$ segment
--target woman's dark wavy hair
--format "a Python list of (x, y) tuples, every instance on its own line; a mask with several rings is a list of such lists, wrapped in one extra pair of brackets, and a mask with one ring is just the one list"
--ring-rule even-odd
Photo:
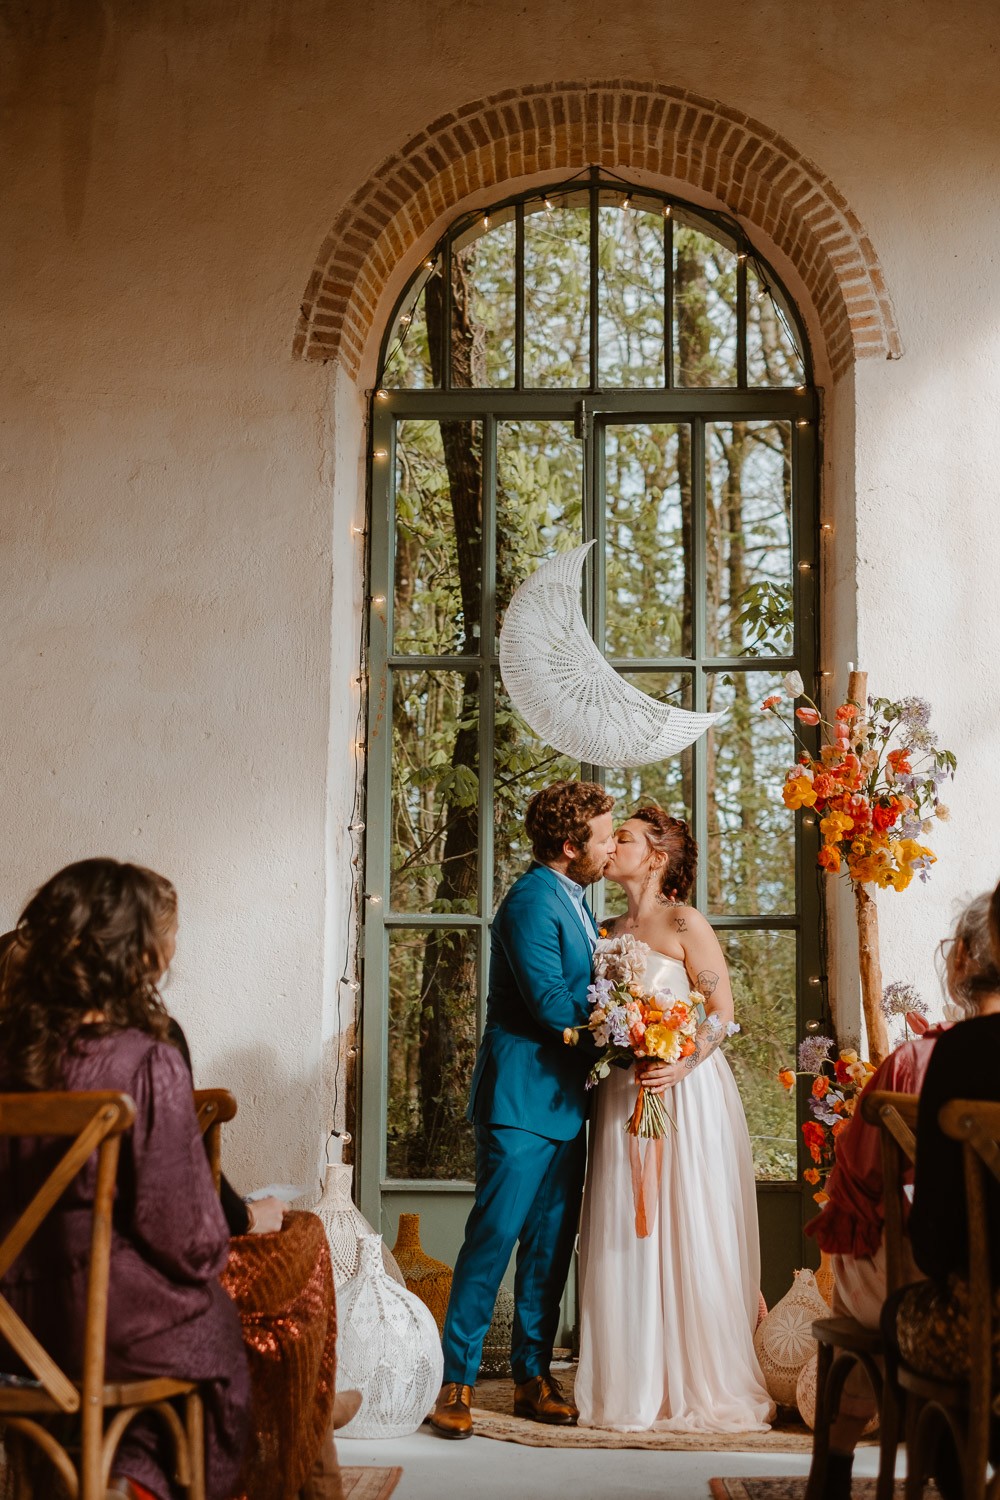
[(132, 1026), (163, 1040), (170, 1022), (156, 986), (165, 938), (177, 910), (177, 893), (169, 881), (149, 869), (107, 858), (79, 861), (62, 869), (37, 891), (22, 913), (0, 957), (0, 1058), (5, 1072), (26, 1087), (41, 1089), (62, 1087), (64, 1058), (74, 1045), (84, 1014), (99, 1011), (104, 1019), (90, 1033), (101, 1035)]

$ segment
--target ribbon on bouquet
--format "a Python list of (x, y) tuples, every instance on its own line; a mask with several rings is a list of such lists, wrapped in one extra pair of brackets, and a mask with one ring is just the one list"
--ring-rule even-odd
[[(659, 1200), (663, 1153), (663, 1137), (641, 1137), (636, 1133), (641, 1114), (644, 1090), (640, 1087), (635, 1111), (628, 1125), (628, 1151), (635, 1216), (636, 1237), (645, 1238), (651, 1234), (655, 1225)], [(645, 1152), (640, 1149), (640, 1139), (645, 1139)]]

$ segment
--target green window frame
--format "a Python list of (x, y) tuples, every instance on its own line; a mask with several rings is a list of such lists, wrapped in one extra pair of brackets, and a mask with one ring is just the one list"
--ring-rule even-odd
[[(627, 433), (668, 426), (684, 432), (690, 503), (687, 561), (690, 610), (675, 649), (646, 655), (606, 653), (614, 666), (641, 684), (684, 680), (686, 706), (704, 712), (720, 679), (745, 704), (759, 704), (765, 684), (796, 668), (808, 685), (818, 681), (819, 548), (818, 487), (819, 395), (812, 383), (808, 344), (793, 305), (775, 273), (733, 221), (665, 194), (593, 172), (586, 178), (531, 191), (455, 221), (400, 297), (387, 331), (370, 408), (367, 768), (359, 1185), (362, 1206), (376, 1224), (387, 1196), (407, 1208), (414, 1193), (469, 1193), (468, 1179), (394, 1178), (386, 1170), (391, 944), (407, 932), (453, 934), (475, 952), (477, 1020), (481, 1031), (487, 989), (493, 884), (495, 682), (499, 682), (496, 587), (499, 459), (513, 424), (556, 424), (574, 432), (582, 467), (582, 501), (572, 540), (597, 541), (585, 575), (585, 612), (599, 646), (608, 647), (608, 461)], [(477, 888), (467, 910), (433, 911), (394, 904), (391, 833), (394, 686), (404, 674), (450, 673), (480, 685), (476, 748), (479, 846)], [(466, 622), (461, 648), (400, 650), (394, 640), (397, 462), (405, 446), (408, 423), (474, 424), (483, 480), (479, 534), (480, 619)], [(781, 432), (790, 506), (788, 554), (791, 635), (765, 654), (712, 650), (708, 514), (712, 444), (738, 430)], [(793, 908), (770, 911), (711, 910), (709, 846), (725, 838), (710, 794), (708, 741), (698, 740), (683, 769), (683, 792), (702, 853), (695, 898), (725, 943), (731, 936), (760, 933), (762, 942), (794, 941), (795, 1039), (823, 1018), (824, 1004), (820, 890), (814, 863), (816, 831), (798, 818), (788, 826)], [(662, 340), (662, 374), (610, 388), (602, 358), (601, 215), (607, 208), (659, 217), (663, 227), (663, 261), (650, 298), (650, 325)], [(401, 368), (399, 352), (415, 323), (428, 316), (428, 280), (439, 276), (437, 312), (445, 329), (453, 328), (453, 268), (467, 244), (503, 225), (512, 253), (506, 326), (490, 329), (489, 384), (468, 385), (468, 371), (456, 367), (450, 336), (441, 339), (437, 378), (401, 367), (409, 385), (393, 385)], [(560, 369), (546, 388), (531, 387), (531, 275), (525, 247), (540, 205), (550, 214), (558, 207), (575, 211), (587, 272), (580, 294), (587, 304), (586, 335), (578, 344), (577, 384)], [(674, 240), (687, 228), (724, 247), (733, 267), (731, 383), (706, 386), (682, 367), (677, 346), (679, 284)], [(747, 334), (762, 296), (769, 296), (798, 358), (785, 383), (762, 384)], [(781, 1220), (800, 1222), (802, 1194), (789, 1174), (759, 1190), (785, 1196)], [(607, 780), (609, 769), (583, 765), (579, 774)]]

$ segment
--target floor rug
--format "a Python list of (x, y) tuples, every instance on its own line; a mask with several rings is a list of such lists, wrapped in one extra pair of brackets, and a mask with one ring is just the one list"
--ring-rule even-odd
[[(804, 1500), (807, 1479), (803, 1477), (710, 1478), (709, 1488), (713, 1500)], [(877, 1480), (873, 1478), (853, 1478), (851, 1492), (852, 1500), (874, 1500)], [(894, 1500), (902, 1500), (905, 1488), (904, 1480), (897, 1480), (894, 1487)], [(924, 1495), (930, 1500), (939, 1494), (936, 1487), (929, 1483)]]
[[(801, 1422), (781, 1423), (765, 1433), (705, 1434), (654, 1432), (623, 1433), (602, 1429), (549, 1426), (513, 1416), (513, 1382), (509, 1380), (480, 1381), (475, 1389), (473, 1410), (474, 1428), (476, 1436), (544, 1448), (639, 1449), (666, 1451), (688, 1451), (812, 1453), (812, 1432)], [(560, 1369), (557, 1373), (562, 1388), (569, 1395), (573, 1385), (573, 1370)]]
[(402, 1475), (403, 1470), (399, 1467), (384, 1468), (383, 1467), (341, 1467), (340, 1474), (344, 1500), (387, 1500), (392, 1494)]

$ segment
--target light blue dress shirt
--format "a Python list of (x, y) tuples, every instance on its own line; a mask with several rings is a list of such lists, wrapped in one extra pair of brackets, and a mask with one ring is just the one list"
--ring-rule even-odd
[(597, 933), (593, 918), (585, 907), (584, 894), (584, 888), (575, 881), (563, 873), (557, 870), (553, 870), (553, 874), (570, 896), (573, 902), (582, 923), (592, 950), (596, 947)]

